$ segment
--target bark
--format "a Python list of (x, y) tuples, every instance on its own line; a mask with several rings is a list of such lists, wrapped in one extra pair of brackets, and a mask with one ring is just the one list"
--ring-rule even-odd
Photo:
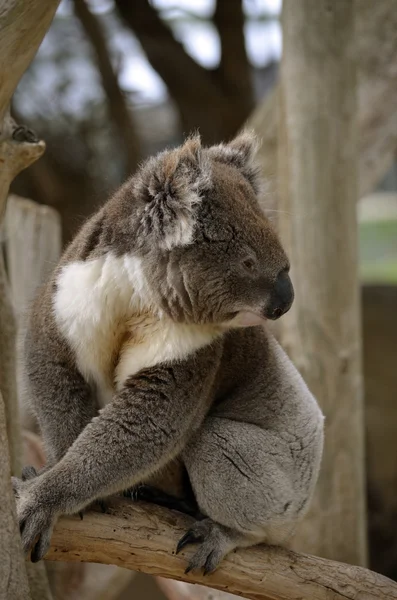
[(25, 0), (21, 2), (14, 0), (4, 0), (0, 7), (0, 135), (1, 133), (1, 124), (5, 116), (9, 103), (18, 83), (37, 51), (47, 30), (50, 25), (60, 0)]
[[(12, 95), (21, 77), (33, 58), (51, 22), (59, 2), (55, 0), (27, 0), (20, 2), (13, 0), (7, 0), (0, 6), (0, 165), (0, 223), (3, 217), (10, 183), (17, 174), (40, 157), (46, 147), (32, 132), (25, 128), (17, 126), (9, 116), (8, 109)], [(20, 546), (19, 535), (15, 518), (15, 511), (10, 482), (10, 473), (18, 471), (21, 450), (15, 377), (15, 324), (9, 293), (3, 258), (0, 258), (0, 453), (2, 458), (0, 462), (0, 534), (2, 554), (0, 561), (0, 582), (1, 598), (24, 599), (30, 598), (26, 571)], [(36, 600), (48, 600), (50, 595), (43, 567), (35, 569), (29, 567), (31, 593)]]
[(90, 10), (85, 0), (74, 0), (75, 12), (80, 21), (91, 44), (96, 57), (96, 60), (104, 91), (107, 98), (109, 115), (114, 124), (117, 129), (119, 139), (125, 151), (126, 161), (126, 172), (129, 174), (135, 170), (141, 158), (139, 137), (134, 125), (132, 113), (128, 105), (128, 102), (121, 89), (118, 82), (118, 78), (111, 61), (106, 39), (100, 23), (98, 19)]
[(6, 600), (28, 600), (30, 597), (28, 584), (24, 561), (20, 547), (19, 534), (15, 517), (15, 507), (11, 485), (10, 474), (11, 476), (10, 463), (10, 459), (7, 441), (7, 433), (5, 425), (5, 421), (6, 417), (4, 403), (0, 391), (0, 450), (1, 454), (0, 467), (0, 501), (1, 505), (0, 516), (0, 536), (1, 540), (0, 549), (0, 598)]
[(366, 564), (365, 482), (364, 473), (364, 439), (360, 312), (357, 246), (357, 146), (356, 63), (353, 50), (354, 38), (354, 4), (348, 0), (332, 4), (325, 0), (303, 0), (285, 3), (283, 17), (284, 52), (281, 71), (280, 112), (279, 191), (281, 212), (279, 216), (280, 234), (287, 248), (292, 264), (291, 270), (296, 292), (296, 299), (292, 310), (282, 322), (282, 342), (321, 405), (326, 417), (325, 445), (320, 476), (311, 510), (300, 531), (294, 547), (328, 558), (354, 564)]
[(179, 580), (208, 586), (253, 600), (295, 600), (300, 597), (309, 600), (350, 599), (383, 600), (397, 598), (397, 584), (382, 576), (365, 569), (274, 547), (260, 547), (237, 551), (228, 557), (214, 574), (207, 576), (197, 573), (184, 574), (188, 557), (196, 550), (193, 546), (175, 557), (175, 548), (178, 540), (186, 530), (191, 522), (186, 516), (152, 505), (146, 507), (143, 503), (131, 503), (117, 498), (110, 502), (108, 514), (87, 513), (82, 521), (77, 517), (62, 517), (55, 528), (48, 560), (81, 561), (119, 565), (125, 568)]
[[(16, 385), (16, 326), (5, 266), (2, 254), (0, 254), (0, 390), (4, 400), (7, 424), (7, 430), (12, 472), (16, 474), (20, 468), (20, 450), (21, 446)], [(24, 168), (28, 166), (44, 152), (45, 144), (34, 138), (32, 133), (16, 126), (7, 113), (2, 129), (2, 134), (0, 138), (0, 163), (3, 167), (0, 171), (0, 222), (4, 213), (9, 186), (14, 177)]]
[[(371, 0), (356, 0), (355, 5), (356, 40), (356, 54), (358, 62), (358, 111), (359, 175), (358, 196), (362, 197), (373, 189), (392, 163), (397, 145), (397, 88), (396, 84), (397, 68), (395, 57), (397, 53), (397, 13), (394, 0), (385, 0), (375, 3)], [(248, 121), (248, 126), (254, 128), (263, 141), (260, 153), (260, 159), (263, 171), (269, 182), (269, 189), (276, 190), (277, 158), (278, 154), (277, 129), (279, 106), (278, 90), (274, 90), (256, 110)], [(276, 196), (268, 195), (264, 200), (267, 208), (277, 209)]]

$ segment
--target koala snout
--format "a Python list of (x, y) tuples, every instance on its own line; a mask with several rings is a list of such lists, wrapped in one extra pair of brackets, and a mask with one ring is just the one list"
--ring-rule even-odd
[(265, 310), (265, 317), (272, 320), (276, 320), (286, 313), (290, 309), (294, 299), (294, 289), (290, 278), (287, 272), (284, 269), (278, 276), (271, 295), (271, 299)]

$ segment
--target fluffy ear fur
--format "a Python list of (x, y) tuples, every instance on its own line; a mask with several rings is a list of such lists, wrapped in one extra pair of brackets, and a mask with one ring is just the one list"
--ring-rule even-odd
[(256, 160), (256, 156), (259, 146), (259, 142), (253, 131), (245, 130), (229, 143), (225, 144), (221, 144), (211, 147), (209, 151), (211, 158), (218, 161), (235, 167), (239, 169), (252, 186), (257, 194), (261, 191), (262, 183), (259, 172), (259, 167)]
[(192, 241), (195, 222), (195, 213), (202, 194), (211, 187), (211, 176), (210, 161), (203, 155), (200, 137), (196, 135), (188, 139), (181, 147), (171, 151), (166, 151), (147, 161), (138, 175), (135, 186), (135, 192), (143, 207), (141, 218), (142, 232), (145, 236), (155, 236), (156, 242), (162, 247), (169, 250), (176, 246), (187, 245)]

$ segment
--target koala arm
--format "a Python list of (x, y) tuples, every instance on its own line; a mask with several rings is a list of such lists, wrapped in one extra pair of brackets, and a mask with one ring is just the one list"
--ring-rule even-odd
[(97, 407), (96, 400), (89, 385), (78, 370), (69, 353), (54, 335), (51, 340), (45, 335), (29, 331), (25, 339), (24, 367), (27, 377), (26, 385), (29, 392), (29, 403), (37, 418), (44, 443), (47, 457), (45, 471), (61, 459), (85, 427), (97, 413)]
[(87, 426), (61, 460), (48, 471), (30, 481), (13, 480), (24, 550), (28, 551), (36, 537), (40, 536), (32, 554), (32, 561), (40, 560), (47, 551), (50, 541), (52, 528), (57, 516), (63, 513), (75, 513), (96, 499), (124, 489), (143, 480), (174, 457), (182, 448), (189, 433), (199, 427), (209, 407), (215, 375), (219, 364), (219, 345), (213, 345), (174, 365), (162, 365), (145, 370), (128, 379), (119, 393)]

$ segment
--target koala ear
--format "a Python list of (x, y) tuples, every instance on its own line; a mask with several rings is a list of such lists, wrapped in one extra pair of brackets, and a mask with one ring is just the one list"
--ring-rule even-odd
[(256, 157), (259, 146), (259, 142), (254, 132), (250, 130), (245, 130), (230, 142), (226, 144), (221, 144), (210, 148), (209, 153), (214, 160), (233, 166), (240, 170), (245, 177), (250, 183), (257, 194), (261, 190), (262, 184), (259, 172), (259, 166)]
[(163, 152), (148, 161), (142, 168), (137, 178), (134, 191), (142, 206), (142, 210), (140, 218), (140, 231), (143, 236), (150, 236), (161, 248), (169, 250), (177, 246), (187, 245), (192, 241), (196, 219), (196, 211), (202, 196), (211, 186), (210, 160), (203, 156), (200, 137), (197, 135), (189, 138), (180, 148)]

